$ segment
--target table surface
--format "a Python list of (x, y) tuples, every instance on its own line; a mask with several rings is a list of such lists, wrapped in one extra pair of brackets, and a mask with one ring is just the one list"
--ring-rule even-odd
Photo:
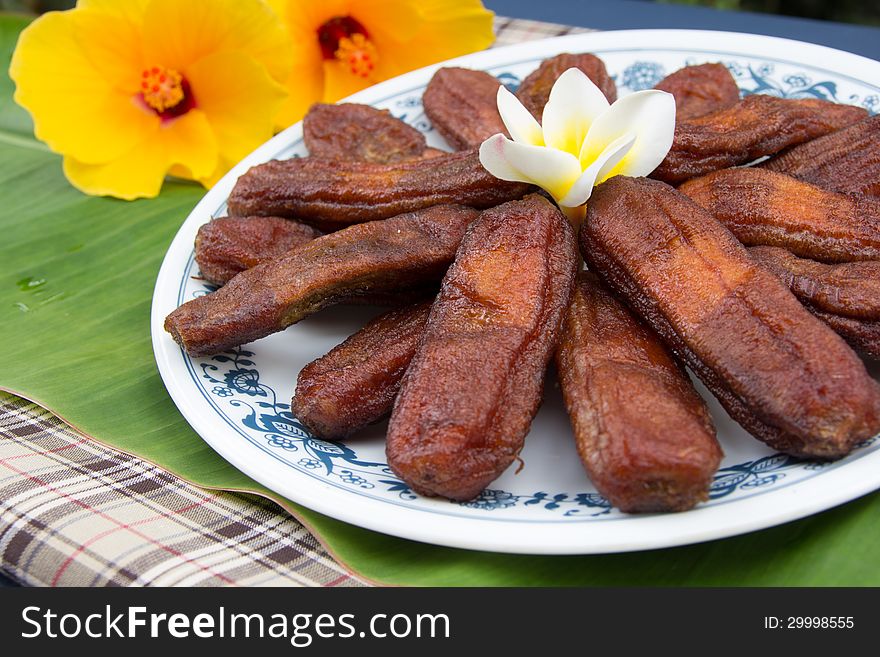
[(719, 30), (760, 34), (795, 39), (832, 47), (880, 60), (880, 28), (746, 12), (742, 12), (681, 5), (662, 4), (643, 0), (513, 0), (484, 0), (484, 4), (499, 15), (561, 23), (604, 30), (647, 28), (677, 28)]

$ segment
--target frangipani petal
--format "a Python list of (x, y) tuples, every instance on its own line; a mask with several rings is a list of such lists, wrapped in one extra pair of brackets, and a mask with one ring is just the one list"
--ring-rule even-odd
[(563, 197), (581, 174), (581, 169), (576, 156), (549, 148), (517, 143), (499, 134), (484, 141), (480, 148), (480, 160), (483, 165), (492, 175), (503, 180), (533, 183), (548, 191), (555, 199)]
[(503, 84), (497, 91), (497, 106), (502, 119), (512, 139), (519, 143), (537, 146), (544, 146), (544, 139), (541, 126), (535, 118)]
[(552, 87), (548, 101), (543, 111), (542, 120), (544, 143), (549, 147), (567, 152), (577, 157), (581, 150), (581, 146), (594, 120), (609, 108), (609, 104), (605, 96), (591, 80), (580, 69), (572, 68), (562, 73)]
[(596, 118), (588, 133), (580, 154), (581, 166), (588, 167), (619, 135), (627, 133), (634, 134), (635, 140), (631, 148), (615, 167), (604, 171), (598, 182), (617, 174), (644, 176), (652, 172), (662, 161), (671, 147), (675, 128), (675, 101), (671, 94), (657, 90), (645, 90), (623, 97), (611, 106), (607, 112)]
[(576, 207), (587, 202), (597, 181), (601, 181), (606, 172), (614, 168), (627, 154), (637, 138), (632, 134), (625, 134), (613, 141), (583, 172), (570, 189), (566, 196), (558, 200), (559, 205), (565, 207)]

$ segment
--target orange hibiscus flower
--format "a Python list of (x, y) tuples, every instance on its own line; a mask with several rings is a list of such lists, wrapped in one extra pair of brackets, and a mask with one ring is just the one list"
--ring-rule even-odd
[(493, 41), (492, 14), (477, 0), (268, 0), (284, 21), (290, 33), (294, 64), (286, 83), (289, 94), (278, 116), (278, 125), (284, 127), (300, 119), (314, 102), (333, 102), (378, 82), (417, 68), (488, 47)]

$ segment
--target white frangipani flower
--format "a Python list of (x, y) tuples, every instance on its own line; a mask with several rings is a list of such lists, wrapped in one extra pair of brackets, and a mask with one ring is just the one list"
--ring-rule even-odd
[(572, 219), (582, 218), (585, 204), (594, 186), (615, 175), (645, 176), (654, 170), (665, 157), (672, 144), (675, 125), (675, 103), (672, 94), (657, 90), (640, 91), (623, 97), (611, 105), (591, 80), (579, 69), (571, 68), (564, 72), (553, 86), (540, 124), (515, 96), (502, 85), (497, 94), (498, 109), (512, 139), (496, 133), (480, 146), (480, 162), (492, 175), (503, 180), (533, 183), (545, 189)]

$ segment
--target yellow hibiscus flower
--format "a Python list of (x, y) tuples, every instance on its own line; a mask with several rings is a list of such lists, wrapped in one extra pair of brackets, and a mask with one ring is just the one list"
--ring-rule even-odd
[(44, 14), (22, 32), (11, 62), (10, 74), (16, 85), (15, 100), (32, 114), (36, 136), (63, 157), (63, 171), (72, 185), (89, 194), (110, 195), (126, 199), (157, 196), (167, 172), (210, 186), (230, 167), (273, 134), (274, 118), (286, 93), (280, 83), (286, 81), (292, 63), (288, 38), (276, 14), (259, 0), (81, 0), (73, 10)]
[(477, 0), (268, 0), (282, 18), (290, 33), (294, 64), (286, 83), (289, 95), (279, 114), (278, 125), (284, 127), (302, 118), (313, 102), (333, 102), (378, 82), (417, 68), (488, 47), (493, 41), (492, 14)]

